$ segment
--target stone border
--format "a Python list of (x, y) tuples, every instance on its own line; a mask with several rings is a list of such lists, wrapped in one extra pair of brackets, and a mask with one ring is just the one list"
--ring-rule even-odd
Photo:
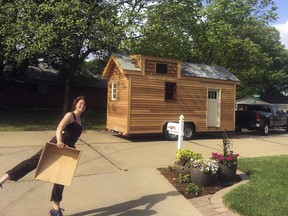
[(238, 216), (238, 214), (233, 212), (229, 209), (223, 204), (223, 199), (222, 199), (224, 195), (233, 189), (243, 184), (248, 183), (249, 179), (247, 175), (237, 170), (237, 175), (240, 175), (241, 179), (241, 181), (229, 187), (223, 189), (219, 191), (212, 195), (207, 195), (202, 197), (191, 199), (190, 200), (191, 203), (205, 216), (213, 216), (217, 215), (226, 216)]
[[(241, 181), (229, 187), (223, 189), (219, 191), (212, 195), (212, 196), (210, 199), (210, 204), (214, 210), (215, 210), (219, 213), (217, 214), (228, 216), (238, 215), (238, 214), (233, 212), (226, 207), (223, 202), (223, 199), (222, 199), (224, 195), (233, 189), (240, 186), (241, 185), (246, 184), (249, 180), (248, 176), (244, 173), (243, 173), (238, 170), (237, 169), (237, 174), (240, 175), (241, 179)], [(229, 213), (229, 214), (226, 213), (230, 212)]]

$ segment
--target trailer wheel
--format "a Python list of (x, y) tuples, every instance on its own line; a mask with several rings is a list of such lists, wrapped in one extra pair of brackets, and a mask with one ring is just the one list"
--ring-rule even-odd
[(194, 129), (193, 125), (189, 124), (185, 124), (184, 127), (184, 135), (183, 139), (185, 140), (189, 140), (193, 139), (195, 132), (195, 127)]
[(265, 136), (268, 135), (269, 131), (269, 125), (266, 121), (261, 129), (261, 133)]
[(174, 141), (178, 140), (178, 135), (170, 133), (169, 132), (166, 128), (165, 126), (164, 133), (164, 138), (170, 141)]

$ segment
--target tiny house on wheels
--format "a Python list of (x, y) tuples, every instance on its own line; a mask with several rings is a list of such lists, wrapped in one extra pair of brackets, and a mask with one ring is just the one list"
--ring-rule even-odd
[(102, 77), (108, 80), (107, 99), (107, 119), (106, 126), (108, 130), (125, 135), (161, 133), (169, 140), (176, 140), (177, 136), (168, 132), (167, 127), (168, 122), (179, 122), (179, 115), (184, 115), (184, 139), (192, 139), (196, 132), (207, 132), (234, 131), (235, 127), (235, 112), (236, 86), (240, 81), (225, 68), (205, 65), (194, 64), (180, 61), (175, 59), (155, 57), (140, 55), (134, 55), (128, 56), (120, 54), (112, 54), (103, 72)]

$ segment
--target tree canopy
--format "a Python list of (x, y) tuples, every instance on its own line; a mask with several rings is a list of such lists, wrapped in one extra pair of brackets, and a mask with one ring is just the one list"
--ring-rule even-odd
[[(71, 85), (75, 74), (82, 68), (94, 72), (102, 70), (111, 52), (125, 52), (129, 54), (143, 54), (157, 56), (177, 58), (189, 62), (223, 66), (227, 68), (241, 80), (241, 84), (238, 89), (238, 96), (245, 96), (253, 94), (267, 95), (280, 94), (288, 91), (288, 52), (280, 42), (279, 32), (267, 24), (277, 17), (275, 4), (273, 0), (160, 0), (49, 0), (45, 1), (33, 0), (1, 0), (0, 15), (0, 75), (2, 87), (5, 80), (23, 73), (29, 65), (36, 65), (41, 61), (66, 74), (66, 92), (64, 106), (64, 110), (67, 109)], [(93, 53), (95, 62), (86, 63), (85, 59)], [(4, 73), (5, 66), (9, 66), (9, 73)]]

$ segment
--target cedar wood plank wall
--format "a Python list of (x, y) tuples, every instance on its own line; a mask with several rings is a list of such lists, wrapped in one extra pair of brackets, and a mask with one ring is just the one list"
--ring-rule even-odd
[[(108, 80), (108, 93), (107, 128), (116, 130), (125, 134), (161, 133), (163, 125), (167, 122), (172, 121), (178, 121), (181, 114), (185, 116), (185, 122), (189, 122), (193, 121), (196, 125), (196, 132), (234, 130), (235, 120), (235, 102), (236, 84), (232, 82), (223, 81), (191, 77), (177, 78), (177, 63), (161, 62), (162, 63), (168, 63), (168, 75), (155, 75), (155, 60), (150, 60), (146, 59), (145, 64), (145, 76), (141, 75), (122, 75), (115, 66)], [(207, 93), (209, 88), (220, 90), (220, 128), (206, 128), (206, 119)], [(165, 82), (176, 82), (177, 87), (176, 92), (176, 101), (164, 101), (165, 87)], [(118, 90), (117, 101), (111, 101), (111, 88), (113, 80), (117, 80), (117, 86)]]

